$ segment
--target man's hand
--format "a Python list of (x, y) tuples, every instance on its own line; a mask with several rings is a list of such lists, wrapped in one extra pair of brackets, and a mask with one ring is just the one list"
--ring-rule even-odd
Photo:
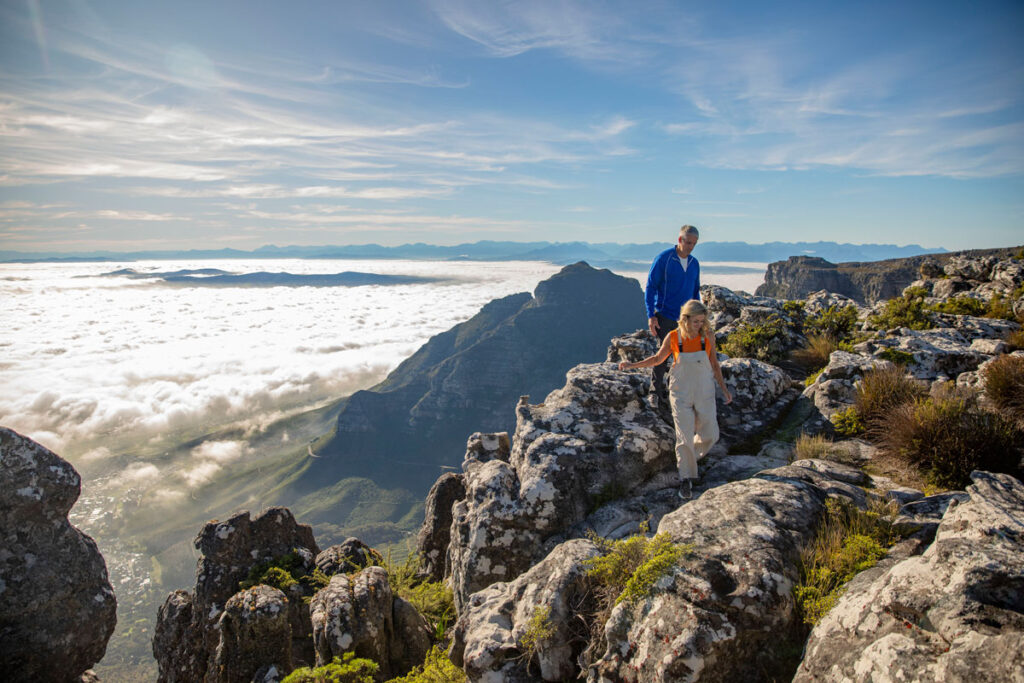
[(648, 328), (652, 336), (657, 337), (658, 335), (659, 324), (658, 323), (657, 317), (652, 317), (648, 319)]

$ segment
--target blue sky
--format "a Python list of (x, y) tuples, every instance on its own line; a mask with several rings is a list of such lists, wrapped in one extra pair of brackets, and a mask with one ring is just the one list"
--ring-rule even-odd
[(478, 2), (177, 2), (4, 0), (0, 4), (0, 250), (62, 251), (253, 247), (266, 244), (455, 243), (480, 239), (615, 242), (671, 241), (682, 222), (700, 226), (703, 240), (875, 242), (963, 248), (1024, 244), (1024, 5), (1020, 2)]

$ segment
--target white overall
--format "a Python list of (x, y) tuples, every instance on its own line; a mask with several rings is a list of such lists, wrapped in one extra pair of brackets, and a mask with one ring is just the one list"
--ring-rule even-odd
[(716, 402), (714, 378), (707, 352), (702, 351), (680, 352), (670, 370), (669, 393), (676, 434), (676, 453), (679, 476), (681, 480), (689, 478), (696, 479), (698, 475), (697, 461), (703, 457), (719, 438), (719, 431), (716, 413)]

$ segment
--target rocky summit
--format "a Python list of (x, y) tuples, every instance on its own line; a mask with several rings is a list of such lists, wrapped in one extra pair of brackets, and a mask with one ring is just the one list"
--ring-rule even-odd
[[(938, 270), (928, 267), (893, 300), (865, 308), (840, 293), (820, 291), (797, 303), (706, 286), (701, 292), (725, 349), (748, 348), (735, 339), (759, 338), (764, 358), (719, 355), (734, 402), (718, 406), (722, 440), (700, 463), (700, 476), (688, 498), (677, 485), (671, 419), (653, 399), (649, 370), (618, 371), (618, 362), (649, 356), (656, 344), (646, 331), (617, 330), (598, 359), (570, 367), (560, 388), (509, 402), (513, 430), (474, 430), (460, 446), (461, 467), (434, 482), (417, 544), (419, 574), (404, 572), (355, 538), (321, 551), (310, 529), (282, 507), (210, 521), (194, 540), (199, 555), (194, 590), (171, 593), (161, 608), (152, 645), (162, 681), (279, 681), (294, 668), (373, 660), (376, 680), (464, 680), (476, 683), (586, 680), (591, 683), (709, 681), (1024, 681), (1024, 487), (1022, 483), (1020, 373), (1024, 365), (1019, 318), (1024, 315), (1024, 263), (1014, 258), (954, 257)], [(909, 402), (889, 408), (885, 417), (944, 406), (970, 416), (967, 426), (1013, 436), (989, 462), (998, 468), (966, 470), (954, 488), (927, 482), (924, 475), (953, 474), (904, 463), (879, 431), (850, 425), (863, 408), (869, 380), (884, 375), (910, 392)], [(4, 529), (61, 523), (78, 482), (49, 453), (16, 435), (3, 434), (5, 508), (21, 510)], [(0, 599), (37, 610), (20, 621), (3, 614), (5, 630), (23, 623), (57, 624), (56, 605), (35, 601), (28, 582), (11, 583), (38, 551), (6, 552)], [(53, 630), (62, 663), (74, 654), (76, 672), (95, 659), (93, 641)], [(834, 347), (800, 382), (795, 360), (824, 329), (832, 329)], [(451, 612), (430, 621), (418, 610), (425, 592), (449, 587)], [(102, 615), (107, 607), (75, 597), (106, 594), (92, 587), (68, 594), (73, 605)], [(435, 645), (447, 649), (446, 674), (421, 673), (420, 666), (437, 666)], [(940, 413), (935, 433), (952, 433), (955, 413)], [(5, 650), (5, 672), (32, 665)], [(961, 438), (955, 453), (929, 453), (955, 458), (977, 445)], [(34, 492), (52, 490), (53, 505), (43, 506)]]

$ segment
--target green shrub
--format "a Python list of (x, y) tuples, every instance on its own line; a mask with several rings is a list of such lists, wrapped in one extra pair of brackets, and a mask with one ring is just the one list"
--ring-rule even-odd
[(420, 666), (414, 667), (407, 675), (391, 679), (386, 683), (464, 683), (468, 680), (464, 672), (452, 663), (445, 652), (440, 647), (435, 645), (427, 654), (424, 663)]
[(837, 343), (842, 341), (851, 339), (857, 324), (857, 308), (851, 305), (841, 306), (832, 305), (816, 314), (807, 318), (804, 322), (804, 328), (805, 334), (812, 334), (827, 337)]
[(988, 364), (982, 371), (986, 395), (996, 407), (1005, 412), (1013, 419), (1024, 421), (1024, 357), (1003, 355)]
[(804, 382), (804, 386), (807, 387), (813, 384), (824, 371), (826, 369), (823, 367), (818, 370), (810, 374), (805, 378)]
[(588, 569), (587, 574), (599, 587), (610, 607), (623, 601), (634, 602), (647, 597), (657, 580), (672, 571), (684, 555), (692, 551), (692, 547), (673, 544), (668, 534), (659, 534), (649, 539), (644, 535), (645, 527), (641, 533), (622, 540), (607, 540), (590, 533), (590, 538), (598, 547), (602, 554), (585, 562)]
[(543, 605), (539, 605), (534, 609), (527, 627), (517, 643), (527, 664), (537, 655), (542, 644), (556, 634), (557, 630), (550, 618), (550, 607)]
[(898, 538), (886, 517), (894, 512), (892, 506), (875, 505), (864, 512), (845, 500), (829, 499), (826, 504), (825, 514), (819, 526), (813, 543), (802, 551), (799, 564), (800, 579), (793, 589), (797, 611), (804, 623), (813, 626), (832, 608), (848, 582), (858, 573), (875, 565)]
[(829, 417), (837, 434), (847, 438), (852, 438), (863, 434), (865, 430), (865, 426), (857, 410), (856, 406), (850, 406), (844, 410), (838, 411)]
[(987, 305), (984, 313), (985, 317), (1009, 320), (1013, 321), (1018, 318), (1014, 313), (1011, 299), (1006, 299), (997, 293), (992, 296)]
[(791, 319), (801, 324), (805, 317), (805, 302), (796, 300), (785, 300), (782, 305), (784, 313)]
[(1019, 260), (1024, 260), (1024, 248), (1020, 248), (1014, 253), (1013, 258)]
[(922, 288), (914, 287), (906, 289), (902, 296), (891, 299), (887, 301), (881, 313), (869, 317), (869, 323), (876, 329), (889, 329), (903, 327), (919, 330), (932, 328), (933, 324), (924, 305), (924, 298), (928, 293)]
[(316, 567), (310, 574), (305, 571), (302, 558), (295, 549), (292, 552), (253, 566), (245, 579), (239, 582), (239, 589), (247, 589), (260, 584), (269, 585), (287, 593), (289, 588), (297, 584), (301, 584), (306, 588), (308, 593), (312, 594), (329, 583), (329, 577)]
[(902, 460), (922, 472), (929, 481), (937, 486), (960, 489), (968, 485), (970, 472), (976, 469), (1016, 474), (1020, 457), (1019, 445), (1023, 436), (1013, 423), (997, 413), (981, 410), (967, 397), (954, 394), (923, 398), (895, 407), (879, 420), (875, 432), (882, 447), (889, 455)]
[(293, 670), (281, 683), (374, 683), (375, 677), (379, 669), (378, 664), (369, 659), (361, 658), (356, 658), (354, 652), (345, 652), (342, 657), (334, 657), (331, 663), (315, 668), (303, 667)]
[(1009, 346), (1011, 351), (1024, 349), (1024, 329), (1020, 330), (1017, 330), (1010, 332), (1006, 335), (1006, 341)]
[(742, 357), (753, 358), (772, 363), (777, 363), (785, 357), (781, 340), (786, 336), (786, 326), (781, 317), (772, 314), (764, 322), (755, 324), (744, 321), (720, 344), (721, 351), (732, 357)]
[(867, 371), (858, 387), (855, 402), (855, 406), (858, 417), (870, 434), (876, 427), (876, 423), (883, 418), (895, 407), (913, 401), (927, 393), (924, 384), (910, 377), (898, 366), (890, 366)]
[(967, 296), (958, 296), (934, 305), (930, 308), (938, 312), (959, 315), (983, 316), (987, 310), (985, 302), (975, 298)]
[(889, 361), (899, 366), (905, 366), (911, 363), (914, 359), (913, 354), (896, 349), (887, 347), (884, 350), (877, 354), (878, 357)]
[(389, 553), (384, 563), (392, 593), (406, 600), (426, 618), (432, 629), (436, 640), (441, 640), (454, 614), (454, 602), (452, 590), (443, 583), (424, 579), (420, 571), (422, 560), (418, 554), (410, 554), (401, 564), (393, 562)]

